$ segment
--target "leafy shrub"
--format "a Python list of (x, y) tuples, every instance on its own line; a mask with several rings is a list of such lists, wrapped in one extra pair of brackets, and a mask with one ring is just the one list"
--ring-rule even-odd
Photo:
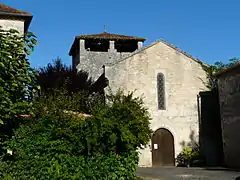
[(32, 111), (32, 105), (31, 100), (37, 90), (36, 79), (37, 73), (31, 68), (26, 55), (30, 55), (36, 44), (37, 43), (35, 35), (29, 32), (23, 36), (18, 33), (18, 31), (12, 29), (8, 30), (4, 30), (0, 27), (0, 87), (0, 155), (4, 144), (4, 142), (12, 136), (13, 129), (17, 127), (17, 120), (16, 116), (20, 114), (31, 113)]
[(202, 161), (198, 147), (194, 148), (190, 146), (185, 146), (187, 147), (184, 147), (182, 152), (180, 153), (179, 154), (176, 159), (177, 165), (180, 166), (194, 165), (199, 162)]
[[(124, 152), (132, 151), (144, 147), (148, 143), (151, 136), (150, 123), (150, 118), (147, 111), (143, 106), (143, 101), (139, 98), (134, 98), (132, 93), (125, 96), (121, 91), (116, 95), (112, 95), (111, 103), (104, 105), (101, 104), (95, 107), (91, 116), (83, 121), (75, 120), (69, 120), (75, 117), (69, 117), (62, 113), (62, 110), (69, 110), (77, 112), (81, 112), (82, 106), (79, 106), (81, 98), (81, 95), (78, 96), (68, 97), (59, 94), (54, 97), (43, 97), (38, 100), (37, 105), (35, 109), (37, 110), (39, 115), (26, 125), (31, 127), (28, 137), (32, 134), (36, 134), (36, 132), (31, 132), (36, 128), (44, 128), (49, 123), (53, 129), (47, 126), (45, 129), (39, 131), (46, 133), (50, 130), (51, 134), (46, 137), (54, 136), (57, 139), (64, 135), (59, 133), (67, 130), (65, 141), (69, 139), (70, 143), (75, 142), (78, 154), (91, 156), (97, 153), (102, 153), (106, 154), (114, 152), (120, 154)], [(48, 113), (46, 115), (46, 108), (48, 109)], [(51, 142), (48, 138), (47, 143)], [(38, 124), (30, 124), (35, 122)], [(41, 138), (45, 136), (41, 134)], [(27, 144), (23, 146), (29, 146)], [(63, 126), (59, 125), (63, 124)]]
[[(19, 177), (26, 179), (131, 179), (135, 178), (136, 167), (138, 160), (136, 149), (145, 146), (149, 140), (151, 132), (149, 125), (149, 115), (144, 107), (140, 98), (133, 98), (133, 94), (124, 95), (119, 93), (115, 96), (110, 96), (114, 99), (107, 105), (100, 105), (94, 108), (92, 115), (87, 118), (83, 118), (76, 115), (81, 109), (73, 99), (67, 96), (57, 94), (53, 97), (41, 97), (34, 103), (35, 111), (33, 117), (23, 120), (20, 126), (15, 132), (14, 138), (8, 142), (8, 148), (13, 150), (13, 155), (10, 160), (6, 160), (1, 165), (1, 171), (2, 177), (13, 179)], [(75, 113), (68, 113), (71, 111)]]
[(28, 158), (20, 159), (16, 161), (8, 161), (0, 163), (0, 179), (14, 179), (23, 180), (27, 179), (46, 180), (58, 179), (61, 180), (77, 179), (86, 180), (117, 180), (121, 179), (126, 180), (135, 179), (136, 166), (138, 159), (137, 154), (134, 152), (123, 156), (119, 156), (115, 154), (110, 155), (106, 156), (101, 155), (97, 155), (93, 157), (74, 156), (72, 155), (57, 154), (54, 156), (29, 156)]
[(89, 125), (86, 127), (92, 127), (83, 131), (93, 134), (97, 133), (99, 138), (95, 141), (92, 141), (92, 144), (88, 144), (94, 149), (89, 150), (89, 152), (98, 152), (102, 153), (107, 152), (114, 152), (119, 153), (131, 151), (145, 147), (148, 143), (151, 137), (152, 132), (150, 128), (150, 118), (149, 114), (147, 110), (144, 106), (142, 99), (137, 97), (134, 97), (133, 93), (129, 93), (125, 96), (122, 91), (118, 91), (115, 95), (111, 94), (112, 95), (107, 96), (108, 104), (105, 106), (98, 106), (95, 110), (92, 117), (86, 120), (86, 123)]

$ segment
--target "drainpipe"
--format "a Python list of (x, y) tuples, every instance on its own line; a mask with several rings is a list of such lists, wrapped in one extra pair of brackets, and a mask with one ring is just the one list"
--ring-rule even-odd
[[(104, 88), (103, 89), (103, 100), (105, 106), (106, 104), (106, 100)], [(105, 80), (106, 77), (105, 76), (105, 65), (102, 66), (103, 70), (103, 74)]]
[(198, 118), (200, 124), (201, 118), (201, 112), (200, 101), (201, 97), (198, 93), (197, 97), (197, 101), (198, 111)]

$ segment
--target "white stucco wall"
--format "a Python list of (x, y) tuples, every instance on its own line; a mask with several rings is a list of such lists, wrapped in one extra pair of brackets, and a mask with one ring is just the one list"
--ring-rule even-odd
[(2, 26), (2, 28), (7, 30), (11, 29), (15, 29), (19, 31), (19, 33), (23, 34), (24, 32), (24, 21), (18, 20), (14, 20), (0, 19), (0, 26)]
[[(121, 61), (114, 65), (108, 65), (106, 68), (106, 75), (109, 80), (110, 86), (113, 92), (120, 88), (126, 92), (136, 90), (135, 95), (139, 96), (143, 95), (146, 107), (148, 108), (152, 118), (151, 123), (151, 127), (154, 131), (160, 128), (166, 128), (173, 134), (175, 146), (175, 158), (182, 149), (181, 143), (184, 142), (188, 143), (191, 141), (189, 137), (192, 131), (195, 133), (195, 140), (198, 141), (198, 115), (197, 96), (199, 92), (206, 89), (201, 79), (205, 80), (206, 76), (204, 71), (199, 63), (168, 46), (162, 42), (159, 42), (154, 45), (128, 58)], [(165, 77), (166, 105), (166, 110), (158, 110), (157, 101), (157, 74), (161, 72)], [(151, 166), (152, 162), (151, 151), (149, 147), (141, 151), (139, 166)]]

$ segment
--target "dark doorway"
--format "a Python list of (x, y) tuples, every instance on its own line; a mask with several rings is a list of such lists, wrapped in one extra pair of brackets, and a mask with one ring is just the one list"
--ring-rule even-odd
[(174, 142), (174, 138), (172, 134), (169, 130), (162, 128), (161, 128), (154, 132), (154, 133), (152, 137), (152, 166), (173, 166), (175, 165), (175, 161)]
[(222, 166), (224, 161), (223, 147), (222, 134), (221, 120), (220, 113), (220, 109), (218, 91), (210, 91), (200, 92), (199, 95), (198, 99), (199, 113), (200, 120), (199, 118), (199, 138), (200, 152), (202, 156), (203, 156), (205, 160), (206, 166)]

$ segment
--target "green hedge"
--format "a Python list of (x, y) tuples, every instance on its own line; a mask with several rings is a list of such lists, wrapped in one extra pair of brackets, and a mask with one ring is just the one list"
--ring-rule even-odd
[(106, 156), (100, 155), (93, 157), (85, 158), (82, 156), (60, 155), (54, 156), (56, 157), (38, 156), (25, 158), (22, 160), (13, 161), (9, 160), (0, 163), (0, 179), (8, 179), (15, 180), (13, 179), (23, 180), (27, 179), (40, 180), (51, 180), (55, 179), (64, 180), (74, 179), (89, 180), (89, 179), (94, 180), (128, 180), (135, 179), (136, 167), (138, 161), (138, 157), (136, 151), (127, 155), (122, 156), (114, 155), (110, 155)]
[(39, 99), (34, 105), (36, 112), (32, 118), (21, 121), (21, 125), (15, 130), (15, 135), (11, 140), (7, 142), (7, 149), (13, 150), (13, 155), (9, 157), (12, 159), (1, 163), (1, 179), (51, 179), (105, 179), (134, 179), (138, 162), (138, 157), (135, 149), (144, 147), (148, 142), (150, 137), (151, 131), (149, 127), (149, 115), (143, 105), (141, 99), (135, 98), (130, 94), (126, 96), (122, 94), (117, 94), (113, 99), (111, 104), (103, 106), (99, 105), (88, 118), (83, 118), (62, 110), (72, 110), (64, 106), (74, 101), (68, 97), (62, 96), (47, 97)]

